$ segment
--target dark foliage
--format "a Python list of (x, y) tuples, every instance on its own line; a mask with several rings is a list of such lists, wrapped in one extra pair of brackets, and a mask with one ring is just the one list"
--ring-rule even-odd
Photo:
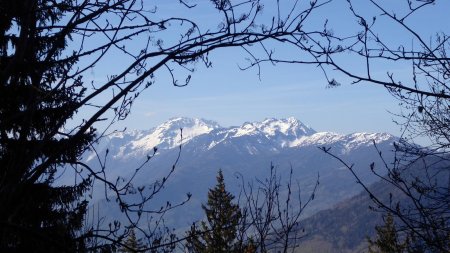
[(92, 131), (82, 131), (70, 138), (61, 134), (61, 129), (69, 118), (73, 116), (84, 95), (82, 83), (77, 80), (68, 80), (67, 75), (78, 57), (68, 58), (61, 57), (66, 46), (66, 38), (42, 33), (37, 24), (52, 23), (61, 18), (64, 12), (71, 8), (62, 2), (60, 8), (55, 8), (50, 2), (26, 1), (1, 1), (0, 6), (1, 17), (0, 58), (0, 201), (0, 251), (5, 252), (12, 249), (22, 252), (64, 252), (82, 251), (84, 247), (83, 240), (76, 235), (82, 227), (87, 204), (83, 197), (84, 193), (90, 187), (91, 181), (87, 178), (72, 186), (53, 186), (57, 170), (66, 164), (76, 164), (80, 156), (96, 134)]
[(119, 252), (127, 253), (131, 253), (138, 252), (145, 247), (141, 241), (141, 239), (137, 238), (136, 234), (134, 229), (131, 229), (129, 234), (123, 244), (125, 244), (120, 248)]
[(402, 252), (406, 252), (407, 246), (407, 240), (403, 238), (402, 242), (397, 232), (393, 217), (392, 215), (388, 214), (385, 218), (385, 224), (381, 226), (376, 226), (376, 230), (377, 232), (375, 240), (369, 239), (369, 253), (374, 253), (378, 252), (382, 253), (395, 252), (401, 253)]
[(191, 228), (187, 236), (188, 247), (192, 252), (205, 253), (213, 253), (242, 252), (237, 236), (238, 232), (238, 227), (242, 217), (239, 205), (233, 202), (234, 196), (226, 190), (223, 175), (221, 170), (219, 170), (217, 178), (217, 183), (215, 187), (209, 190), (207, 204), (202, 206), (203, 211), (205, 212), (207, 221), (202, 221), (199, 228), (195, 223)]
[[(306, 202), (302, 202), (299, 185), (295, 185), (292, 179), (292, 171), (285, 185), (281, 183), (282, 178), (277, 172), (274, 166), (270, 166), (270, 176), (261, 180), (245, 182), (241, 175), (237, 175), (242, 181), (242, 191), (236, 203), (232, 203), (234, 196), (226, 191), (222, 173), (219, 172), (217, 185), (208, 192), (208, 205), (202, 206), (208, 220), (193, 225), (187, 233), (187, 240), (186, 251), (191, 252), (243, 252), (248, 253), (289, 252), (299, 247), (300, 239), (305, 235), (305, 231), (300, 220), (301, 215), (306, 207), (314, 198), (315, 191), (318, 185), (317, 181)], [(292, 193), (297, 191), (298, 195)]]

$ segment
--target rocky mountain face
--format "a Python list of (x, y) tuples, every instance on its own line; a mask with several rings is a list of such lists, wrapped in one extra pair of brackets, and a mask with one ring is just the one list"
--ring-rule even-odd
[[(386, 160), (391, 159), (392, 144), (397, 138), (387, 133), (357, 133), (346, 135), (329, 132), (318, 132), (294, 118), (280, 119), (267, 119), (261, 122), (246, 122), (240, 126), (224, 127), (215, 122), (203, 119), (181, 118), (174, 118), (156, 127), (142, 131), (116, 132), (102, 139), (92, 152), (86, 154), (84, 161), (94, 167), (99, 165), (99, 161), (106, 161), (105, 167), (111, 180), (119, 176), (125, 178), (130, 177), (141, 164), (157, 149), (156, 154), (139, 172), (134, 181), (135, 185), (148, 185), (167, 176), (179, 154), (179, 160), (164, 189), (152, 203), (155, 207), (169, 200), (175, 203), (185, 198), (187, 192), (193, 193), (191, 201), (167, 215), (166, 220), (169, 224), (179, 227), (188, 226), (194, 221), (202, 217), (201, 204), (205, 202), (208, 188), (215, 184), (215, 176), (219, 168), (223, 170), (228, 188), (237, 195), (242, 185), (242, 178), (247, 182), (266, 178), (269, 172), (270, 164), (274, 164), (281, 177), (286, 176), (292, 167), (294, 177), (301, 187), (302, 193), (306, 196), (310, 193), (318, 176), (320, 183), (315, 199), (307, 209), (305, 217), (320, 210), (331, 207), (340, 201), (356, 194), (361, 190), (350, 173), (334, 159), (319, 149), (319, 147), (331, 148), (331, 152), (348, 162), (355, 165), (355, 170), (362, 179), (369, 183), (375, 182), (375, 178), (368, 167), (371, 162), (382, 163), (374, 144), (382, 151)], [(114, 216), (119, 212), (110, 207), (108, 216)]]

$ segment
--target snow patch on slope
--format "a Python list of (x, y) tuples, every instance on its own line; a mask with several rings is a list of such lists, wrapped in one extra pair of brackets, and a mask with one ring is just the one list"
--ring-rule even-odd
[(309, 136), (303, 136), (293, 141), (288, 145), (291, 147), (296, 147), (314, 145), (321, 145), (334, 143), (339, 141), (343, 139), (344, 135), (339, 134), (331, 132), (319, 132)]
[(187, 118), (173, 118), (155, 128), (153, 132), (131, 143), (133, 149), (140, 149), (149, 150), (155, 147), (166, 149), (174, 148), (189, 141), (197, 136), (211, 132), (212, 130), (220, 127), (216, 122), (193, 118), (195, 119)]
[[(181, 117), (177, 118), (173, 118), (165, 122), (160, 125), (149, 130), (140, 130), (116, 132), (111, 134), (100, 143), (96, 150), (103, 150), (108, 148), (110, 155), (116, 159), (126, 158), (141, 157), (149, 153), (152, 153), (154, 148), (156, 147), (160, 150), (165, 150), (177, 147), (181, 144), (184, 144), (201, 135), (210, 133), (212, 130), (221, 128), (216, 122), (197, 118), (187, 118)], [(88, 161), (96, 157), (93, 151), (87, 158)]]
[(313, 129), (292, 117), (288, 117), (290, 118), (280, 120), (272, 118), (266, 119), (260, 123), (255, 123), (258, 129), (265, 133), (267, 137), (272, 136), (280, 135), (289, 136), (295, 136), (297, 137), (307, 135), (311, 135), (315, 133)]
[(391, 140), (393, 141), (395, 138), (394, 136), (386, 133), (355, 133), (347, 135), (344, 135), (331, 132), (320, 132), (314, 134), (310, 136), (303, 136), (291, 142), (289, 146), (292, 147), (317, 146), (341, 144), (346, 152), (353, 150), (362, 146), (367, 146), (380, 143)]
[(261, 122), (251, 122), (253, 123), (245, 122), (242, 126), (238, 127), (233, 127), (228, 130), (232, 137), (253, 136), (258, 135), (262, 135), (268, 138), (273, 138), (278, 139), (282, 142), (282, 139), (294, 139), (301, 136), (310, 135), (316, 133), (313, 129), (305, 125), (296, 119), (292, 117), (285, 119), (280, 119), (268, 118)]

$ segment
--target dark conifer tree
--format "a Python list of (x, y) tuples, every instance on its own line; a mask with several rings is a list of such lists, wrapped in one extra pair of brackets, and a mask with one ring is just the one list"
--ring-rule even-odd
[(38, 27), (46, 23), (53, 23), (60, 19), (63, 11), (70, 7), (63, 1), (56, 3), (50, 1), (20, 0), (6, 0), (0, 2), (0, 182), (0, 252), (16, 251), (21, 252), (74, 252), (83, 250), (83, 240), (77, 238), (76, 233), (81, 227), (87, 204), (80, 199), (91, 182), (87, 180), (71, 186), (53, 186), (57, 168), (67, 164), (74, 164), (93, 137), (92, 133), (84, 132), (70, 139), (58, 134), (67, 121), (75, 112), (75, 108), (83, 95), (82, 83), (67, 78), (68, 71), (77, 60), (77, 56), (60, 61), (60, 54), (66, 46), (66, 38), (43, 33)]
[(237, 241), (237, 234), (241, 216), (241, 212), (238, 204), (233, 203), (234, 196), (226, 190), (222, 172), (221, 169), (218, 173), (216, 186), (208, 191), (208, 200), (206, 205), (201, 205), (206, 215), (207, 221), (202, 221), (199, 228), (193, 224), (188, 234), (188, 246), (193, 252), (204, 253), (218, 253), (239, 252), (239, 244)]
[(419, 240), (418, 239), (415, 234), (410, 231), (405, 230), (401, 231), (398, 231), (398, 225), (395, 223), (393, 214), (388, 213), (385, 218), (384, 225), (376, 226), (376, 239), (374, 240), (368, 239), (369, 247), (369, 253), (418, 253), (431, 252), (426, 250), (426, 245), (424, 245), (423, 241)]
[(120, 250), (120, 252), (125, 252), (123, 253), (131, 252), (129, 253), (138, 252), (140, 249), (141, 251), (144, 247), (141, 241), (142, 240), (137, 238), (137, 237), (134, 229), (131, 229), (129, 234), (127, 238), (124, 243), (125, 245)]
[(408, 239), (402, 241), (396, 229), (395, 223), (392, 215), (388, 214), (385, 219), (385, 224), (381, 226), (376, 226), (376, 232), (377, 230), (376, 238), (374, 241), (370, 239), (368, 240), (369, 244), (369, 253), (399, 253), (408, 252), (407, 249)]

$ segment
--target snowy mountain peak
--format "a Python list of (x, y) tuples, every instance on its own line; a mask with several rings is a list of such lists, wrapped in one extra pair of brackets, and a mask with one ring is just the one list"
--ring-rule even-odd
[(268, 138), (281, 140), (286, 141), (291, 141), (300, 137), (301, 136), (308, 136), (314, 134), (315, 132), (313, 129), (305, 125), (296, 119), (292, 117), (285, 119), (266, 118), (263, 122), (247, 122), (243, 124), (243, 125), (230, 130), (234, 133), (234, 137), (238, 137), (250, 135), (262, 135)]
[(211, 143), (210, 148), (215, 146), (219, 143), (223, 142), (231, 138), (245, 138), (254, 137), (257, 139), (258, 145), (267, 146), (271, 146), (271, 149), (283, 148), (289, 146), (291, 142), (303, 136), (308, 136), (316, 133), (313, 129), (305, 125), (293, 117), (289, 117), (291, 118), (283, 119), (268, 118), (260, 122), (246, 122), (238, 127), (231, 127), (226, 129), (222, 129), (217, 133), (220, 137)]
[[(146, 130), (119, 131), (111, 134), (102, 143), (97, 146), (97, 149), (108, 149), (110, 154), (116, 159), (122, 158), (126, 159), (130, 158), (143, 157), (147, 154), (152, 153), (155, 147), (159, 150), (167, 150), (188, 142), (198, 136), (209, 133), (215, 129), (222, 128), (219, 124), (213, 121), (196, 118), (178, 117), (176, 118), (172, 118), (157, 126)], [(96, 154), (94, 153), (87, 155), (86, 160), (88, 161), (94, 158)]]
[(179, 117), (177, 118), (172, 118), (158, 126), (149, 134), (137, 140), (132, 142), (133, 149), (141, 149), (148, 150), (154, 147), (162, 148), (163, 149), (172, 148), (188, 141), (200, 135), (208, 133), (215, 129), (220, 128), (219, 124), (213, 121), (195, 118)]
[(270, 153), (276, 153), (288, 148), (299, 148), (309, 146), (336, 145), (342, 148), (346, 152), (364, 146), (369, 146), (374, 143), (380, 143), (394, 140), (392, 135), (380, 133), (357, 133), (345, 135), (327, 132), (318, 133), (314, 130), (293, 117), (282, 119), (268, 118), (260, 122), (248, 122), (236, 127), (221, 127), (217, 122), (196, 118), (179, 117), (170, 119), (156, 127), (149, 130), (124, 132), (119, 132), (110, 136), (108, 142), (102, 144), (116, 158), (131, 158), (140, 157), (152, 152), (156, 146), (160, 151), (169, 150), (183, 144), (185, 149), (200, 150), (205, 151), (232, 147), (242, 152), (251, 154)]
[(294, 117), (290, 117), (285, 119), (278, 119), (270, 118), (266, 119), (262, 122), (257, 124), (259, 129), (260, 129), (268, 136), (274, 136), (278, 134), (283, 134), (283, 135), (296, 137), (303, 136), (308, 136), (314, 134), (316, 131), (301, 122)]
[(218, 128), (221, 126), (216, 122), (212, 121), (203, 119), (196, 118), (180, 117), (175, 117), (177, 118), (172, 118), (163, 123), (157, 127), (157, 129), (166, 130), (164, 131), (180, 130), (180, 128), (187, 129), (200, 128), (211, 131), (213, 129)]

